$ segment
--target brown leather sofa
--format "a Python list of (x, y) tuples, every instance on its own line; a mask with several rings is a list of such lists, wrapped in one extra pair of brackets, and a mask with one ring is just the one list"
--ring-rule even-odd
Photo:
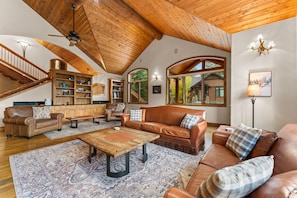
[[(121, 121), (123, 126), (136, 129), (150, 132), (159, 134), (160, 138), (152, 142), (157, 144), (184, 152), (192, 154), (198, 154), (199, 150), (203, 150), (205, 142), (204, 135), (207, 127), (207, 123), (205, 120), (205, 111), (179, 107), (173, 106), (158, 106), (154, 107), (142, 107), (143, 111), (142, 121), (130, 121), (130, 114), (124, 114)], [(193, 126), (191, 130), (180, 126), (183, 119), (186, 114), (196, 115), (200, 115), (200, 120)]]
[(50, 115), (51, 119), (34, 119), (33, 116), (33, 110), (31, 106), (14, 106), (12, 107), (7, 107), (4, 112), (4, 117), (3, 122), (5, 126), (4, 127), (7, 137), (14, 136), (24, 136), (29, 138), (35, 135), (41, 134), (48, 131), (57, 130), (61, 130), (62, 128), (62, 118), (65, 116), (61, 113), (51, 113)]
[[(251, 198), (290, 198), (297, 197), (297, 128), (297, 124), (286, 124), (277, 134), (278, 137), (266, 155), (274, 155), (274, 167), (272, 176), (269, 180), (246, 197)], [(185, 190), (174, 188), (168, 189), (164, 196), (166, 198), (189, 197), (197, 197), (197, 191), (201, 183), (207, 179), (212, 173), (221, 168), (237, 164), (237, 163), (242, 162), (229, 150), (224, 146), (230, 134), (229, 132), (213, 132), (213, 143), (206, 153), (202, 160), (199, 162), (198, 166), (187, 185)], [(261, 145), (259, 145), (260, 138), (256, 146), (264, 146), (268, 143), (267, 140), (262, 139)]]

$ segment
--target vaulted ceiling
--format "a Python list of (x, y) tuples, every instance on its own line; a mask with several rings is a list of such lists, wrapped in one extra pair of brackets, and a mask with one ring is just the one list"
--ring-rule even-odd
[[(155, 39), (161, 39), (163, 35), (167, 35), (230, 52), (231, 50), (231, 34), (297, 16), (297, 0), (275, 0), (271, 1), (263, 0), (152, 0), (49, 0), (22, 0), (27, 4), (61, 33), (62, 35), (67, 36), (72, 29), (72, 4), (76, 4), (74, 22), (75, 26), (74, 29), (78, 34), (82, 41), (77, 44), (78, 49), (79, 48), (103, 69), (107, 72), (121, 75), (136, 59), (148, 46)], [(85, 71), (83, 63), (75, 65), (75, 57), (71, 57), (74, 66), (80, 71)], [(51, 48), (49, 43), (46, 43), (47, 47)]]

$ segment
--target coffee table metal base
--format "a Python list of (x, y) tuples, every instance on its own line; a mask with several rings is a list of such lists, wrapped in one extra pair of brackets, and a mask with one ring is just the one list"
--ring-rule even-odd
[[(107, 163), (106, 167), (107, 169), (107, 176), (115, 178), (118, 178), (126, 175), (129, 174), (130, 170), (130, 152), (126, 152), (128, 153), (125, 153), (125, 170), (117, 172), (111, 172), (111, 166), (110, 157), (107, 153), (106, 155)], [(97, 154), (97, 150), (93, 146), (89, 145), (89, 153), (88, 160), (91, 164), (91, 158)], [(147, 155), (146, 148), (146, 144), (142, 145), (143, 163), (147, 161)]]

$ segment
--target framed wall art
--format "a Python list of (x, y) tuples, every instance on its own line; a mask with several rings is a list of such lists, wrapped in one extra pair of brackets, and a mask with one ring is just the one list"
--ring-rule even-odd
[(161, 94), (161, 85), (156, 85), (154, 86), (153, 87), (153, 94)]
[(264, 71), (262, 72), (250, 72), (249, 75), (249, 85), (257, 85), (259, 86), (259, 90), (257, 95), (254, 96), (270, 97), (272, 94), (272, 72), (270, 71)]

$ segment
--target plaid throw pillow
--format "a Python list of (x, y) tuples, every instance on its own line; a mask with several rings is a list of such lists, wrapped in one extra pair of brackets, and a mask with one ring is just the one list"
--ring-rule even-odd
[(50, 113), (50, 108), (48, 107), (32, 107), (33, 113), (33, 118), (36, 119), (49, 119), (51, 118)]
[(242, 160), (246, 158), (252, 150), (256, 144), (262, 132), (262, 130), (260, 129), (248, 127), (241, 123), (239, 127), (230, 135), (225, 145), (226, 147), (232, 151)]
[(130, 121), (142, 121), (142, 110), (131, 110), (130, 113)]
[(245, 161), (233, 166), (226, 167), (216, 171), (205, 180), (200, 186), (197, 192), (198, 197), (209, 198), (218, 198), (216, 197), (225, 198), (239, 198), (244, 197), (249, 194), (264, 183), (271, 177), (273, 170), (274, 164), (274, 160), (272, 155), (270, 156), (266, 156), (253, 158)]
[(180, 125), (182, 127), (187, 128), (191, 130), (193, 126), (197, 123), (200, 118), (200, 116), (196, 115), (194, 115), (186, 114), (183, 119)]

